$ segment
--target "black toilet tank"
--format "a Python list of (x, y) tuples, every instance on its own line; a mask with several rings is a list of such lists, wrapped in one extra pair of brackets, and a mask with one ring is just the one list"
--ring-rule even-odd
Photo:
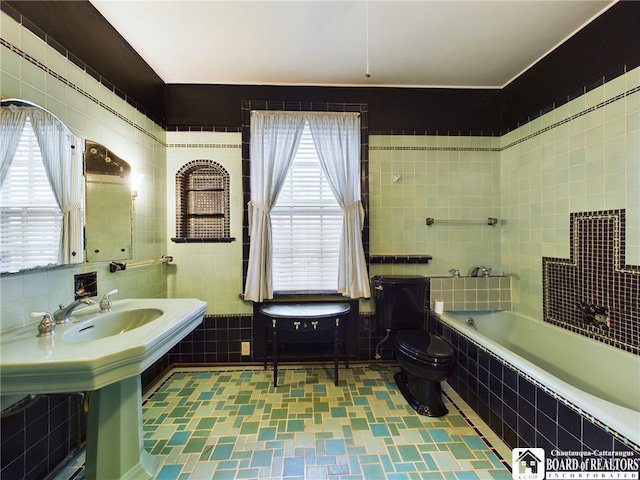
[(426, 303), (428, 298), (429, 284), (428, 278), (421, 276), (374, 276), (372, 280), (374, 295), (377, 326), (386, 329), (394, 330), (417, 329), (423, 329), (426, 318)]

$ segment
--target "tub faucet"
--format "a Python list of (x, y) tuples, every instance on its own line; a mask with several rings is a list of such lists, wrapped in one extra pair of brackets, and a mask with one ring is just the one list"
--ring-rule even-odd
[(480, 276), (479, 273), (481, 272), (483, 277), (489, 277), (491, 272), (491, 268), (490, 268), (480, 265), (473, 268), (472, 268), (469, 274), (470, 277), (476, 277)]
[(89, 298), (85, 297), (77, 300), (66, 306), (59, 304), (59, 309), (52, 314), (56, 324), (63, 324), (68, 322), (71, 314), (74, 310), (82, 304), (89, 305), (93, 305), (95, 302)]
[(582, 302), (575, 305), (582, 313), (582, 319), (585, 324), (590, 325), (608, 332), (610, 327), (609, 311), (607, 307)]

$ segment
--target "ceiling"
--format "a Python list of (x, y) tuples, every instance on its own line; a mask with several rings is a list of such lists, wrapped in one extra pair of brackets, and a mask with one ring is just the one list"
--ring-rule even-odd
[(308, 0), (273, 1), (223, 0), (90, 0), (93, 5), (166, 83), (268, 85), (306, 85), (501, 88), (614, 4), (615, 0), (444, 1)]

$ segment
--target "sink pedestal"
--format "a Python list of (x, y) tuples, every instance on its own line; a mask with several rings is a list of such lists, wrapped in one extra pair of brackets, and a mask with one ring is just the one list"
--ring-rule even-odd
[(86, 480), (113, 479), (148, 479), (156, 475), (161, 461), (144, 450), (142, 414), (142, 391), (140, 374), (117, 382), (90, 393), (87, 429), (85, 476)]

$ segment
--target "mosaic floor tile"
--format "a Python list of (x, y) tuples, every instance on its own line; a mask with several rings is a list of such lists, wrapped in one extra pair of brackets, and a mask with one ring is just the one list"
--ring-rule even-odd
[[(339, 386), (333, 386), (332, 368), (317, 366), (280, 366), (281, 384), (276, 389), (271, 385), (272, 371), (254, 367), (198, 368), (174, 370), (146, 393), (143, 403), (143, 425), (146, 450), (162, 457), (162, 467), (157, 478), (187, 480), (230, 479), (334, 480), (491, 479), (499, 480), (512, 478), (508, 466), (511, 452), (500, 440), (447, 385), (443, 385), (449, 414), (441, 418), (419, 416), (406, 402), (393, 381), (394, 365), (374, 370), (359, 366), (341, 370)], [(83, 479), (76, 467), (73, 475), (63, 473), (56, 480)]]

